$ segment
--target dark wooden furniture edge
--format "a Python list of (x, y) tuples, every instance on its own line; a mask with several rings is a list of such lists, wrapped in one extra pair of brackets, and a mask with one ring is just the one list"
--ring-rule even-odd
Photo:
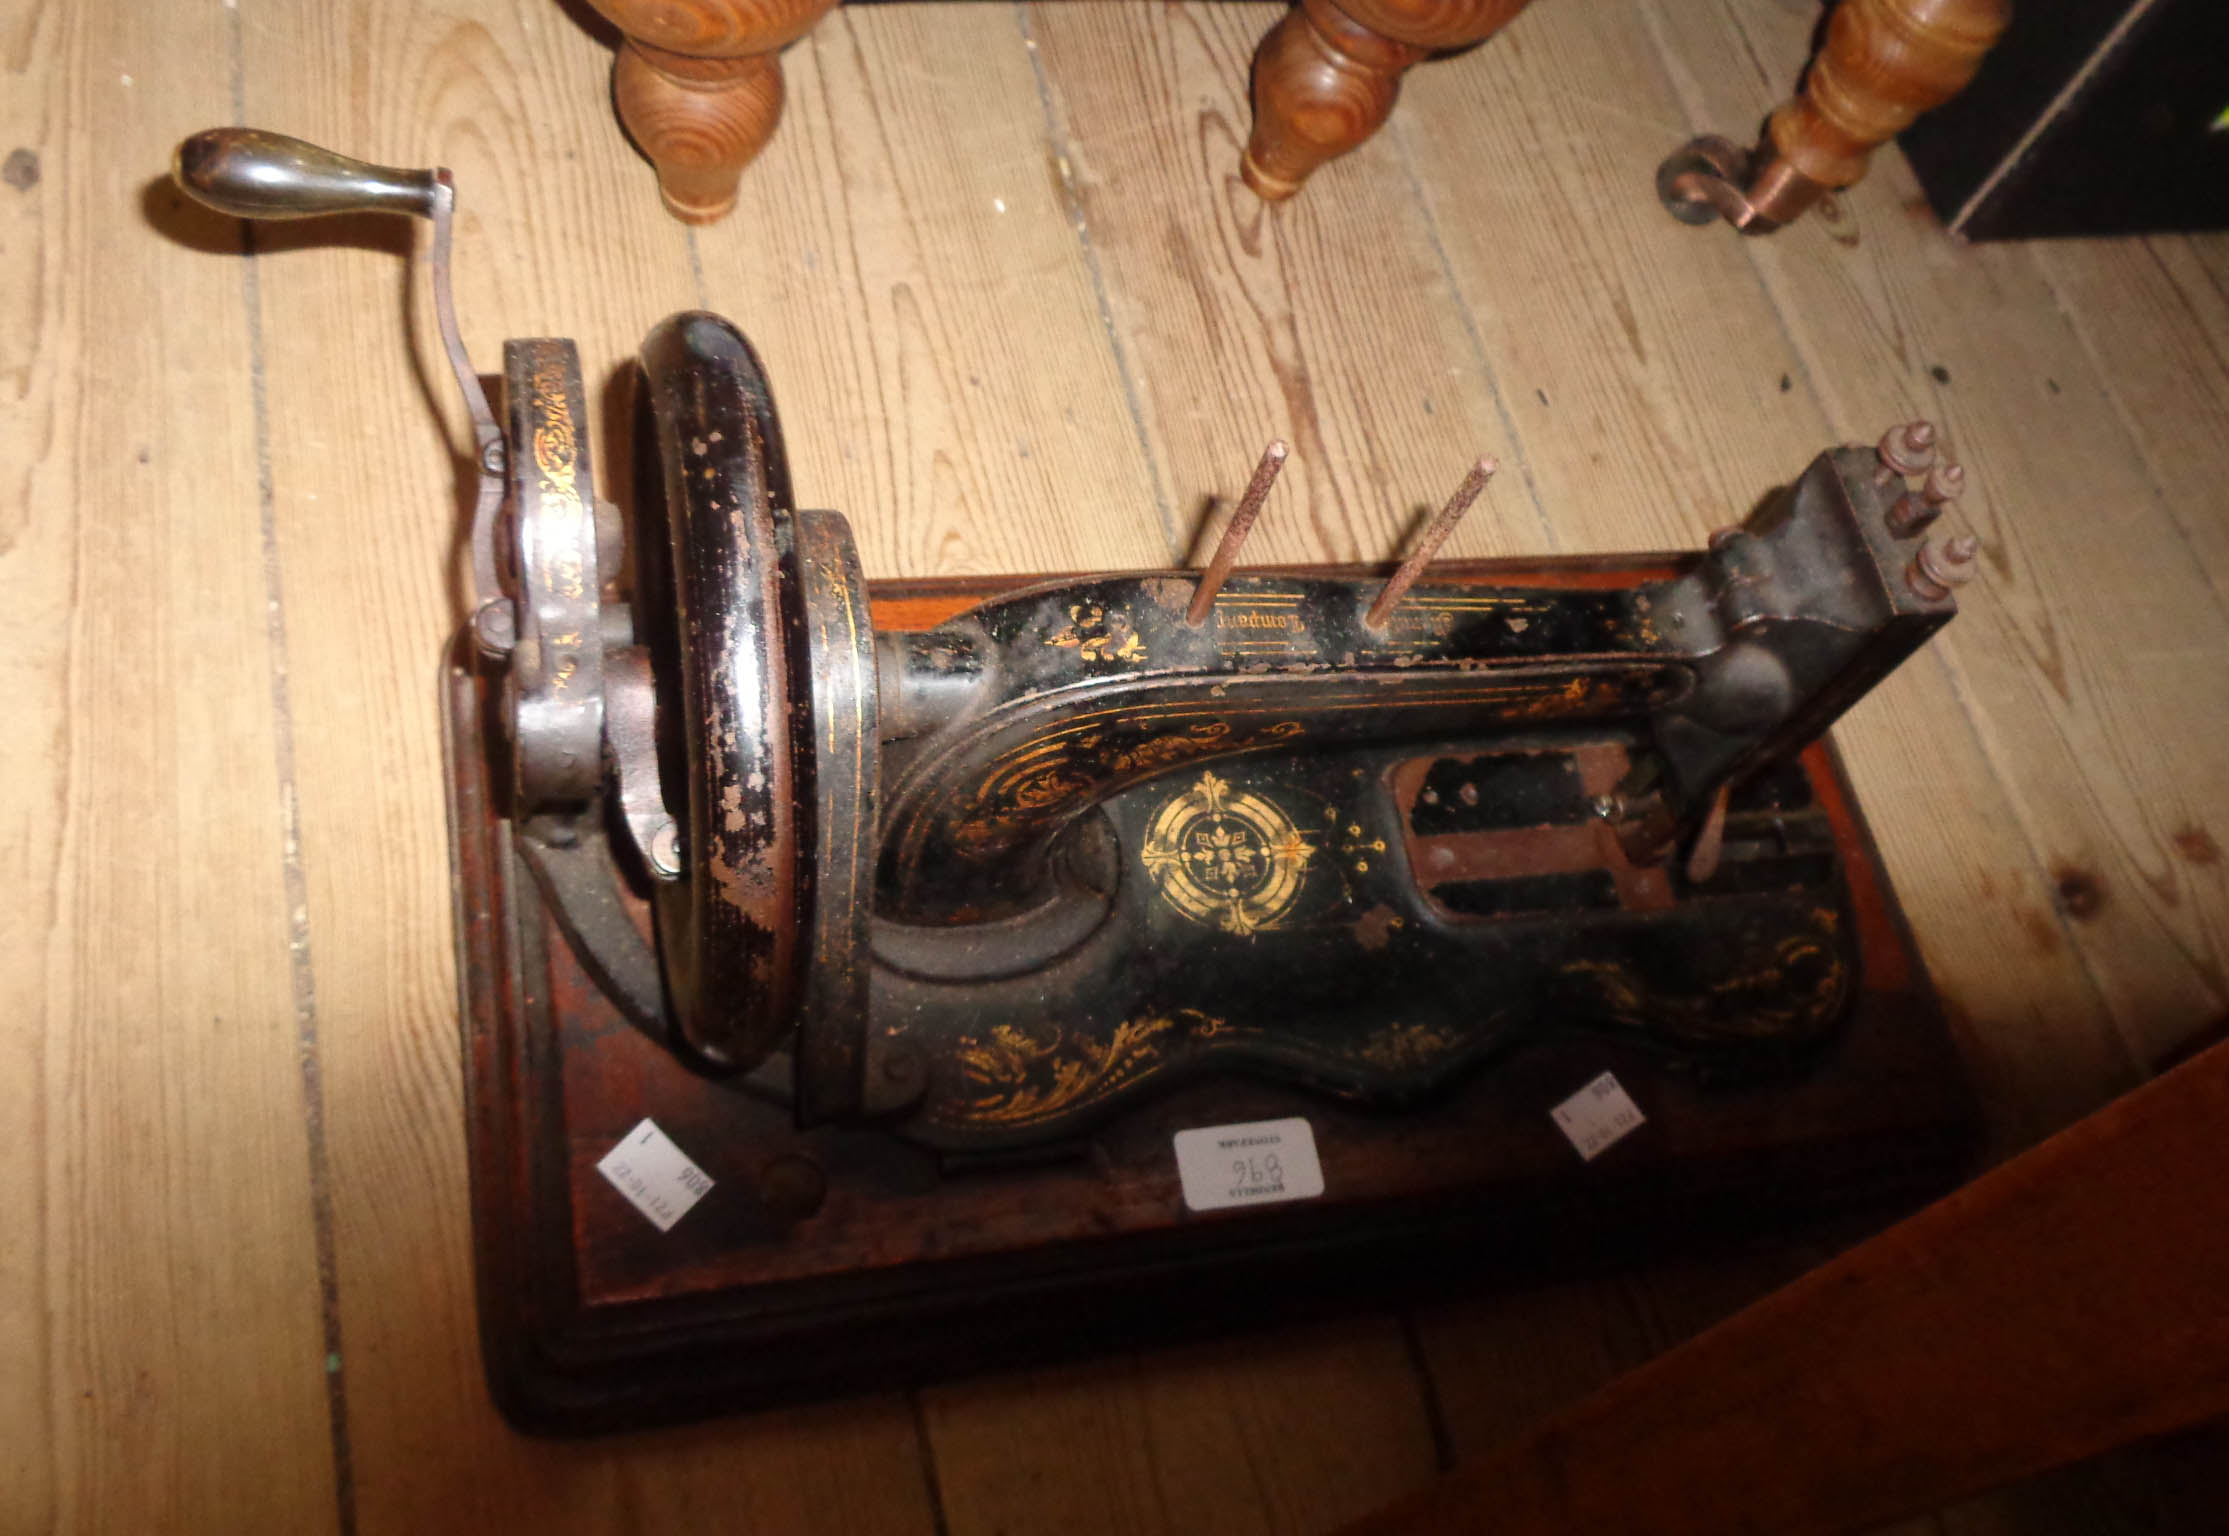
[(1601, 1530), (1672, 1536), (1755, 1529), (1790, 1536), (1873, 1528), (2037, 1472), (2229, 1413), (2229, 1043), (2216, 1046), (1495, 1451), (1351, 1529), (1359, 1536), (1477, 1531), (1514, 1536)]

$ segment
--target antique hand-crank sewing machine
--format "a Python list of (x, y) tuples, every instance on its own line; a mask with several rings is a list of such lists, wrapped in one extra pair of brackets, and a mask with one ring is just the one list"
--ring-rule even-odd
[(276, 135), (216, 129), (180, 147), (179, 183), (216, 208), (253, 219), (384, 208), (428, 216), (439, 327), (476, 431), (475, 609), (444, 672), (483, 1331), (498, 1395), (523, 1423), (590, 1428), (1286, 1314), (1311, 1299), (1613, 1244), (1645, 1227), (1739, 1223), (1940, 1178), (1963, 1142), (1966, 1100), (1917, 964), (1821, 732), (1949, 618), (1975, 549), (1927, 530), (1959, 485), (1923, 423), (1825, 454), (1702, 552), (1678, 557), (1429, 563), (1491, 470), (1482, 460), (1400, 568), (1233, 568), (1284, 454), (1272, 444), (1207, 571), (868, 584), (843, 517), (795, 502), (768, 380), (740, 331), (711, 313), (677, 314), (640, 351), (631, 519), (595, 496), (580, 362), (569, 340), (506, 342), (499, 420), (460, 344), (446, 278), (453, 193), (445, 172), (373, 168)]

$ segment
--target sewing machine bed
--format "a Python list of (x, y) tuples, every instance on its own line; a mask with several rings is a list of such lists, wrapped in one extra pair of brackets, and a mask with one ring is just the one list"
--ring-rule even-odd
[[(971, 1167), (874, 1128), (799, 1129), (761, 1076), (745, 1084), (702, 1076), (627, 1021), (577, 963), (515, 848), (488, 771), (489, 688), (461, 640), (444, 669), (474, 1232), (485, 1360), (496, 1401), (519, 1427), (554, 1434), (616, 1429), (1273, 1323), (1343, 1305), (1384, 1304), (1604, 1265), (1791, 1224), (1826, 1211), (1919, 1201), (1954, 1181), (1972, 1145), (1976, 1118), (1961, 1066), (1857, 809), (1827, 745), (1809, 748), (1796, 777), (1830, 834), (1856, 928), (1861, 980), (1847, 1024), (1824, 1052), (1779, 1072), (1720, 1082), (1616, 1034), (1557, 1035), (1505, 1053), (1443, 1096), (1394, 1111), (1355, 1108), (1263, 1081), (1190, 1082), (1040, 1156)], [(1321, 1196), (1203, 1213), (1187, 1209), (1171, 1141), (1178, 1131), (1287, 1118), (1307, 1119), (1324, 1175)], [(598, 1163), (649, 1118), (712, 1180), (701, 1200), (663, 1231), (599, 1173)], [(1035, 578), (873, 584), (876, 625), (914, 629)], [(1665, 575), (1661, 559), (1441, 564), (1434, 578), (1616, 585)], [(1587, 1161), (1550, 1112), (1607, 1071), (1645, 1119)]]

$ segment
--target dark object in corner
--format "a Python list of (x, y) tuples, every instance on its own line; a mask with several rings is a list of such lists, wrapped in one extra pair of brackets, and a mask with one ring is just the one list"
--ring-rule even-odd
[(2082, 0), (2022, 0), (2016, 19), (1965, 93), (1907, 128), (1900, 141), (1935, 209), (1952, 231), (1976, 240), (2229, 229), (2229, 8), (2214, 0), (2118, 0), (2104, 7)]

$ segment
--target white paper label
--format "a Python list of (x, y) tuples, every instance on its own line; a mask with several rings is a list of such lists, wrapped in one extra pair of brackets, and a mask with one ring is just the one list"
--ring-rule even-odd
[(1590, 1161), (1643, 1123), (1644, 1115), (1611, 1073), (1606, 1071), (1554, 1108), (1551, 1115), (1583, 1159)]
[(1314, 1198), (1324, 1193), (1324, 1180), (1309, 1122), (1301, 1117), (1185, 1130), (1174, 1135), (1174, 1147), (1186, 1206), (1196, 1211)]
[(712, 1187), (713, 1183), (650, 1118), (645, 1118), (597, 1164), (598, 1169), (633, 1206), (662, 1231), (670, 1230)]

